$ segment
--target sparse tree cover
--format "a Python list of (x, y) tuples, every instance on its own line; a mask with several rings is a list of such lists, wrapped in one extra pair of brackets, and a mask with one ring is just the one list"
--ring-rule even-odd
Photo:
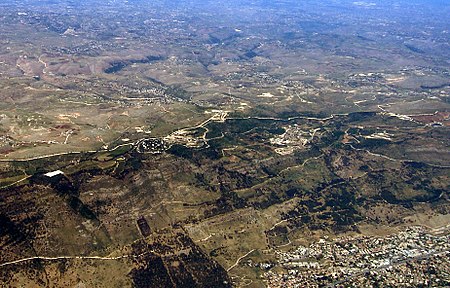
[(0, 4), (0, 281), (2, 287), (450, 287), (449, 269), (450, 113), (449, 21), (450, 5), (444, 1), (337, 1), (325, 0), (285, 1), (135, 0), (131, 1), (3, 0)]

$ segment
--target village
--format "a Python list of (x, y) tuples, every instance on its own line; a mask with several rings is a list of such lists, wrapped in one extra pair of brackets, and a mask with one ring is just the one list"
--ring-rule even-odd
[(376, 283), (381, 287), (417, 286), (447, 287), (450, 283), (449, 265), (450, 247), (450, 235), (448, 235), (448, 226), (440, 230), (441, 234), (436, 234), (422, 227), (416, 226), (386, 237), (359, 236), (355, 237), (341, 237), (331, 241), (325, 237), (307, 247), (300, 246), (291, 252), (276, 251), (276, 256), (278, 260), (277, 266), (285, 268), (286, 273), (278, 273), (270, 271), (264, 274), (269, 287), (370, 287)]

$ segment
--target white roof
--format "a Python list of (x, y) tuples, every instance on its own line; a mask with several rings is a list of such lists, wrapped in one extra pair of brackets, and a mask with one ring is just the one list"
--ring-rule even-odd
[(55, 177), (53, 176), (64, 174), (61, 170), (55, 170), (57, 171), (49, 172), (45, 174), (44, 175), (48, 177)]

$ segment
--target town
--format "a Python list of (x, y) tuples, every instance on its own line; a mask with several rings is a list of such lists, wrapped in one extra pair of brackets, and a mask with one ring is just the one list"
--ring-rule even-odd
[(449, 263), (450, 251), (450, 242), (449, 227), (437, 234), (422, 227), (415, 226), (385, 237), (360, 236), (354, 237), (342, 237), (332, 240), (323, 238), (307, 247), (300, 246), (292, 252), (275, 252), (278, 260), (277, 265), (285, 269), (286, 273), (278, 273), (270, 271), (264, 274), (269, 287), (369, 287), (376, 285), (383, 287), (421, 286), (446, 287), (450, 285)]

